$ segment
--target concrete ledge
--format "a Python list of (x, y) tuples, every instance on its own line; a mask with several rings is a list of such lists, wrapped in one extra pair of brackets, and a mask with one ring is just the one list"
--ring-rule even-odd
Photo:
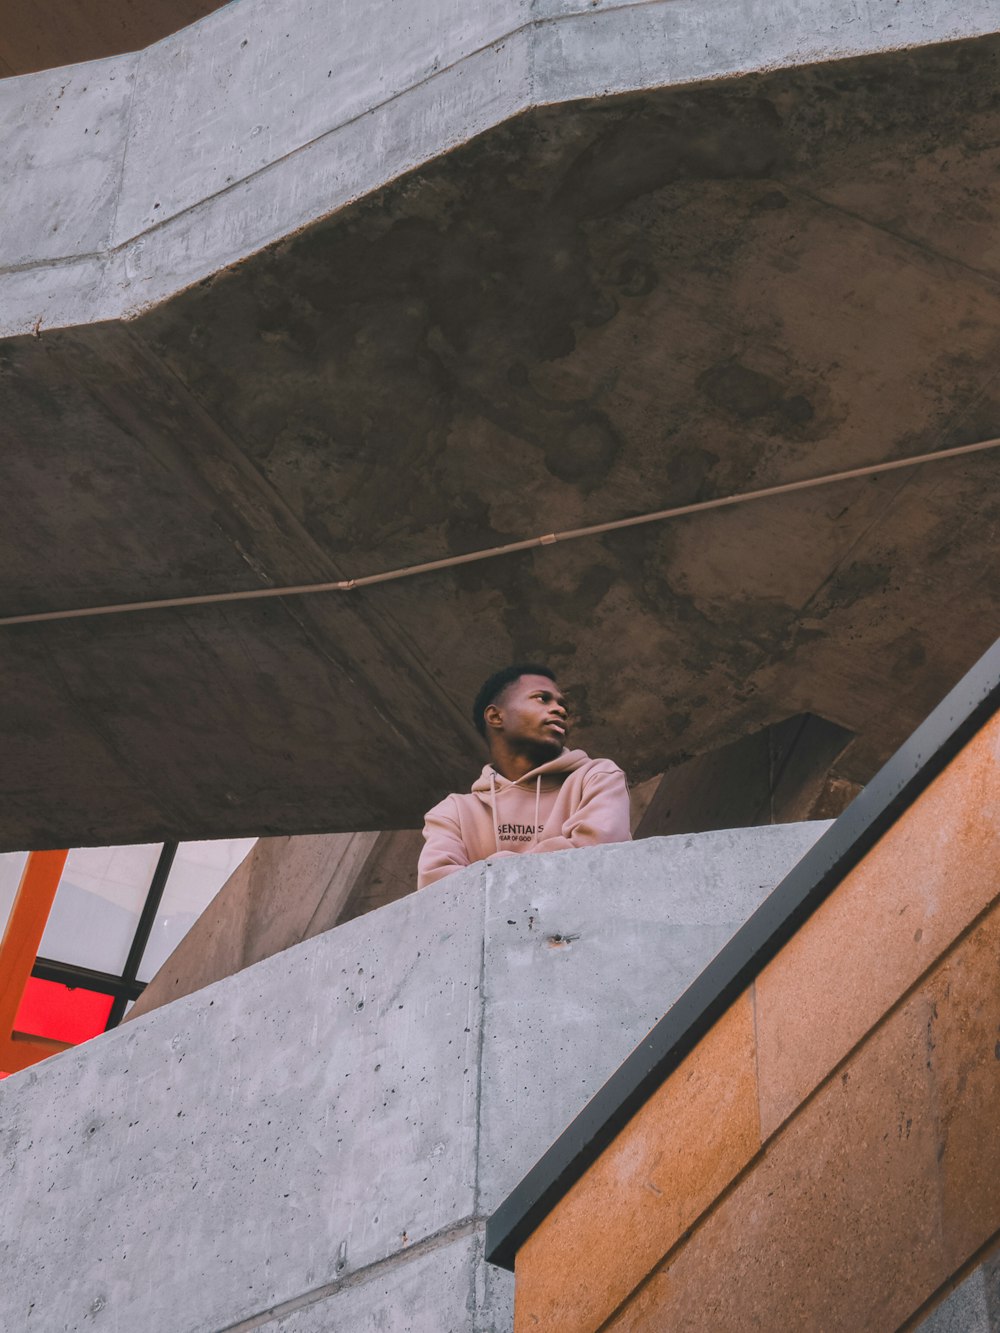
[(265, 1329), (272, 1333), (314, 1333), (329, 1327), (501, 1332), (511, 1327), (511, 1278), (482, 1262), (483, 1218), (827, 825), (803, 824), (677, 837), (478, 866), (238, 973), (0, 1084), (4, 1210), (0, 1222), (0, 1328), (49, 1330), (140, 1329), (145, 1333)]
[(0, 82), (0, 116), (5, 126), (0, 167), (6, 186), (6, 224), (0, 244), (0, 336), (129, 317), (333, 212), (529, 108), (992, 34), (1000, 25), (990, 0), (971, 0), (962, 6), (922, 0), (792, 4), (761, 0), (646, 0), (628, 4), (605, 0), (494, 0), (471, 7), (460, 0), (427, 0), (404, 8), (397, 0), (376, 0), (359, 23), (355, 6), (306, 0), (241, 0), (141, 52)]

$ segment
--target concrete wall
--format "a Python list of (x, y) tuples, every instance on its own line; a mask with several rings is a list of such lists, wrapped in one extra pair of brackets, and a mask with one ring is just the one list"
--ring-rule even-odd
[(397, 0), (374, 0), (365, 6), (363, 23), (348, 0), (241, 0), (141, 52), (11, 79), (0, 84), (0, 176), (5, 182), (5, 216), (0, 249), (0, 335), (128, 317), (531, 107), (993, 33), (999, 22), (992, 0), (927, 0), (776, 4), (769, 0), (489, 0), (472, 6), (462, 0), (426, 0), (403, 7)]
[[(297, 944), (416, 891), (416, 868), (423, 841), (420, 829), (261, 838), (152, 979), (129, 1013), (129, 1021)], [(662, 781), (660, 775), (631, 789), (631, 828), (634, 835)], [(798, 822), (821, 815), (806, 809), (782, 819), (731, 821), (707, 827), (777, 822)], [(653, 828), (641, 836), (693, 831), (689, 828)], [(838, 812), (823, 810), (822, 817), (832, 817)]]
[[(129, 1013), (129, 1021), (275, 954), (416, 891), (416, 866), (423, 842), (421, 829), (261, 838), (148, 985)], [(631, 790), (631, 828), (634, 835), (662, 779), (659, 775)], [(799, 822), (814, 815), (804, 812), (768, 822)], [(643, 837), (682, 831), (652, 827)]]
[[(1000, 717), (995, 715), (846, 875), (521, 1246), (517, 1258), (517, 1333), (621, 1333), (823, 1329), (828, 1333), (907, 1328), (967, 1266), (1000, 1243), (1000, 1137), (995, 1133), (1000, 1089), (1000, 988), (997, 984), (1000, 926)], [(937, 1326), (988, 1330), (994, 1271), (987, 1266), (937, 1308)]]
[(420, 1333), (511, 1328), (509, 1277), (481, 1262), (483, 1220), (614, 1068), (827, 825), (806, 824), (678, 837), (473, 866), (451, 879), (314, 938), (0, 1085), (3, 1209), (0, 1218), (0, 1328), (175, 1333), (260, 1329), (281, 1333), (406, 1329)]

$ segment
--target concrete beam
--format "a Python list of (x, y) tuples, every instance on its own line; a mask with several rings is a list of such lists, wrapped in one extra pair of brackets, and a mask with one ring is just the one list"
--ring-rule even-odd
[(4, 1145), (0, 1231), (0, 1326), (11, 1329), (142, 1329), (144, 1333), (204, 1333), (236, 1329), (291, 1333), (407, 1327), (411, 1333), (503, 1333), (511, 1327), (510, 1282), (480, 1260), (484, 1218), (702, 967), (827, 826), (804, 824), (670, 838), (474, 866), (447, 881), (295, 947), (0, 1084)]
[(5, 226), (0, 247), (0, 335), (131, 317), (533, 107), (711, 80), (995, 33), (1000, 25), (992, 0), (969, 0), (961, 5), (930, 0), (775, 4), (770, 0), (646, 0), (639, 4), (608, 0), (492, 0), (471, 7), (460, 0), (424, 0), (401, 11), (395, 0), (367, 5), (363, 24), (348, 0), (323, 5), (303, 0), (241, 0), (141, 52), (8, 80), (0, 84), (0, 176), (5, 182)]

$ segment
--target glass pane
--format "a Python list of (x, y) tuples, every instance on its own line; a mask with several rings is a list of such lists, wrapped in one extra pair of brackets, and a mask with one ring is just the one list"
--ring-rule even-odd
[(257, 841), (253, 838), (242, 839), (184, 842), (179, 845), (138, 975), (140, 981), (149, 982)]
[(18, 1032), (76, 1044), (92, 1038), (105, 1030), (113, 1001), (111, 996), (36, 978), (29, 978), (15, 1019), (14, 1028)]
[(2, 938), (28, 856), (27, 852), (0, 853), (0, 938)]
[(76, 849), (70, 851), (39, 950), (41, 957), (120, 975), (124, 966), (162, 847), (155, 844)]

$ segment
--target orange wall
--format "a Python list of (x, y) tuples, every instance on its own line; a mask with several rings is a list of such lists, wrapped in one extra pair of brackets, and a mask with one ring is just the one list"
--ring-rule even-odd
[(1000, 808), (1000, 721), (997, 716), (981, 731), (848, 876), (522, 1246), (516, 1259), (516, 1330), (682, 1330), (895, 1329), (925, 1303), (1000, 1230)]

